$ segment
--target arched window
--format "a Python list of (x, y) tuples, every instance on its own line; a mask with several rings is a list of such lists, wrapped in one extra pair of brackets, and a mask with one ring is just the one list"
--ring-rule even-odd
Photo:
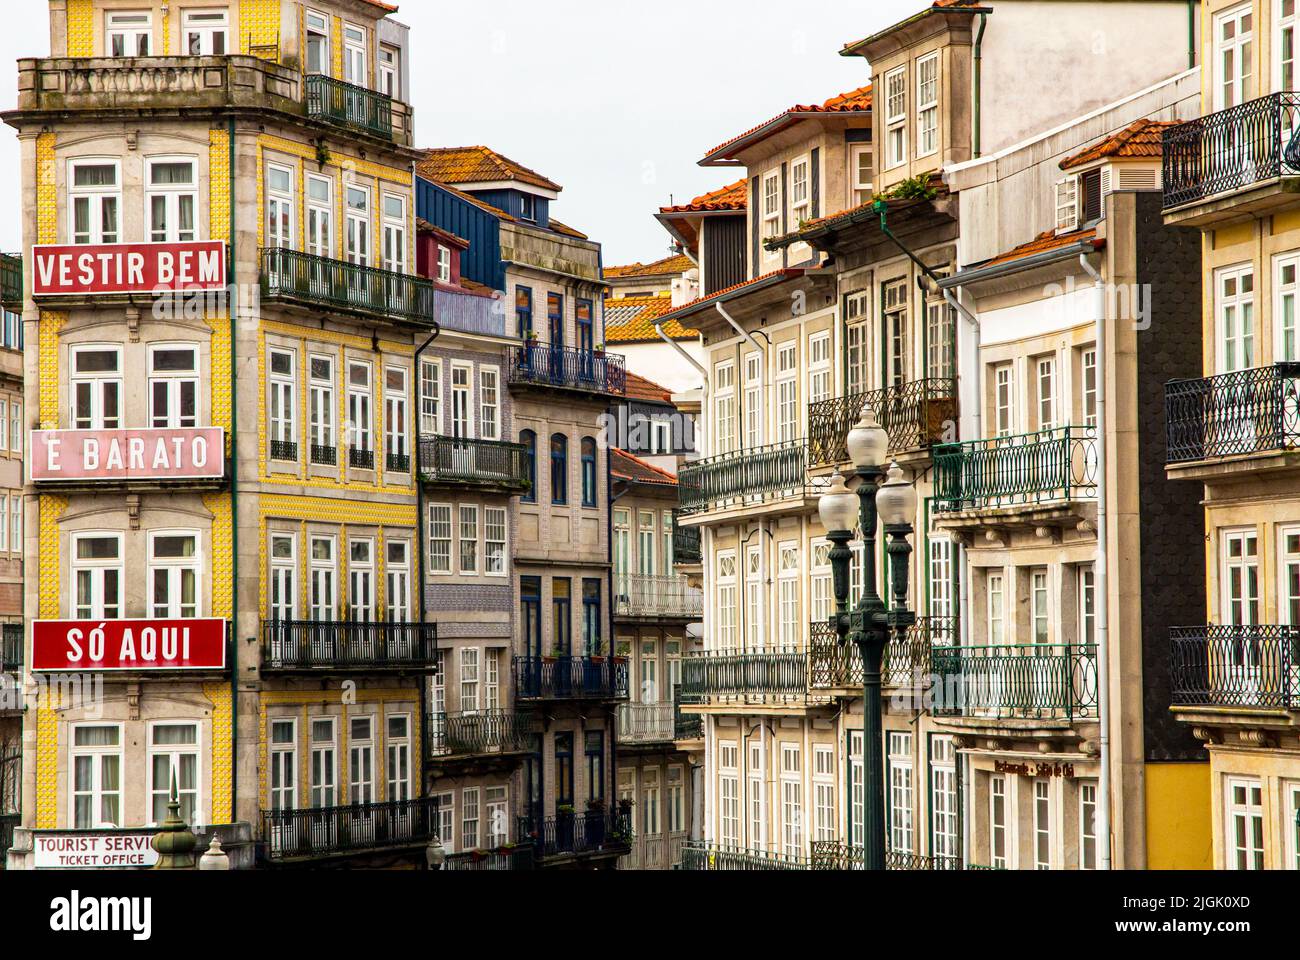
[(554, 434), (551, 439), (551, 488), (552, 504), (557, 505), (563, 505), (568, 503), (567, 484), (567, 438), (561, 434)]
[(597, 507), (597, 447), (596, 442), (591, 436), (583, 439), (581, 448), (582, 466), (582, 503), (584, 507)]
[(528, 491), (522, 495), (521, 500), (528, 503), (535, 503), (537, 499), (536, 440), (536, 434), (530, 430), (525, 430), (520, 433), (520, 443), (525, 447), (525, 469), (529, 487)]

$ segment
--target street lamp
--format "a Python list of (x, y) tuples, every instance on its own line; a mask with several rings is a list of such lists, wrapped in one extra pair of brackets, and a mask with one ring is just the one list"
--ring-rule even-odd
[(430, 840), (426, 848), (426, 860), (427, 866), (430, 871), (438, 871), (442, 869), (446, 861), (446, 851), (439, 837), (435, 835)]
[[(848, 435), (847, 446), (859, 484), (856, 493), (849, 490), (844, 474), (837, 474), (819, 502), (819, 515), (833, 545), (830, 555), (836, 611), (829, 620), (841, 643), (853, 642), (860, 650), (864, 677), (864, 867), (869, 870), (885, 870), (886, 864), (881, 676), (884, 653), (891, 636), (913, 626), (916, 614), (907, 608), (908, 571), (911, 548), (909, 541), (918, 500), (916, 491), (895, 462), (887, 472), (881, 466), (887, 454), (889, 438), (869, 407)], [(864, 590), (856, 610), (849, 611), (851, 544), (855, 524), (860, 526), (864, 543)], [(876, 591), (876, 536), (880, 520), (888, 537), (893, 608)]]

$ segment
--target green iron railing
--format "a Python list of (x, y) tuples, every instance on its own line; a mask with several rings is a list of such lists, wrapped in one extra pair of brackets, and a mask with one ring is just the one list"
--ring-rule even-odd
[(737, 505), (779, 496), (804, 496), (807, 486), (808, 447), (804, 440), (797, 440), (733, 452), (698, 461), (684, 467), (679, 474), (679, 488), (682, 514), (687, 515), (702, 512), (732, 502)]
[[(837, 841), (814, 841), (810, 846), (810, 856), (779, 854), (757, 849), (737, 848), (694, 841), (683, 844), (680, 869), (694, 871), (837, 871), (864, 870), (865, 857), (863, 847)], [(886, 869), (901, 871), (947, 871), (963, 869), (960, 857), (901, 853), (890, 850), (886, 852)]]
[(808, 655), (800, 651), (775, 650), (728, 653), (713, 653), (694, 655), (682, 660), (683, 673), (681, 690), (684, 703), (703, 703), (715, 698), (734, 698), (748, 702), (802, 698), (808, 694)]
[(1033, 644), (942, 648), (931, 651), (937, 686), (932, 690), (934, 715), (1037, 719), (1091, 719), (1097, 716), (1098, 679), (1095, 644)]
[(683, 700), (681, 686), (679, 683), (674, 689), (673, 709), (674, 713), (674, 741), (697, 740), (703, 738), (703, 717), (697, 714), (684, 714), (681, 709)]
[(1097, 440), (1095, 427), (1068, 426), (1034, 433), (935, 447), (933, 453), (935, 472), (934, 498), (938, 511), (951, 511), (1008, 507), (1095, 498), (1097, 485)]
[(308, 75), (305, 80), (306, 98), (306, 109), (308, 116), (369, 133), (391, 140), (393, 136), (393, 120), (392, 99), (385, 94), (323, 75)]
[[(934, 649), (951, 647), (956, 641), (957, 621), (950, 617), (924, 617), (917, 620), (903, 635), (893, 637), (886, 648), (882, 668), (882, 681), (885, 686), (895, 688), (911, 686), (933, 673), (932, 658)], [(840, 643), (836, 632), (827, 622), (812, 622), (809, 654), (809, 683), (812, 690), (857, 690), (863, 686), (863, 672), (860, 651), (852, 642)]]
[(814, 467), (848, 463), (847, 435), (868, 407), (874, 411), (881, 425), (888, 432), (890, 454), (926, 448), (942, 440), (956, 419), (956, 384), (954, 380), (933, 378), (920, 380), (894, 387), (813, 403), (809, 409), (809, 458)]
[(262, 293), (265, 298), (288, 300), (398, 319), (431, 328), (435, 320), (433, 283), (420, 277), (317, 256), (285, 248), (264, 248), (262, 252)]

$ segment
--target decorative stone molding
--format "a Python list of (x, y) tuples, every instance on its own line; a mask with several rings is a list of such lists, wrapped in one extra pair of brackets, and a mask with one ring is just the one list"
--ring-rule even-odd
[(1256, 729), (1247, 729), (1238, 731), (1239, 740), (1243, 743), (1260, 747), (1272, 747), (1276, 746), (1276, 736), (1272, 733)]
[(1222, 744), (1222, 739), (1221, 734), (1216, 730), (1212, 728), (1202, 727), (1193, 727), (1192, 733), (1195, 738), (1202, 741), (1207, 744)]
[(1061, 531), (1058, 527), (1044, 526), (1038, 526), (1035, 530), (1035, 535), (1037, 539), (1058, 545), (1061, 541)]

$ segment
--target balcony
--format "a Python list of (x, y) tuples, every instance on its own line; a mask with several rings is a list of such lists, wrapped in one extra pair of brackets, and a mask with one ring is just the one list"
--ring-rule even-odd
[(1076, 721), (1096, 719), (1098, 682), (1095, 645), (1037, 644), (942, 648), (931, 651), (936, 679), (934, 715), (1004, 719)]
[[(974, 520), (1021, 518), (1031, 525), (1057, 519), (1083, 518), (1086, 512), (1095, 510), (1097, 483), (1097, 441), (1095, 428), (1070, 426), (1028, 434), (934, 447), (934, 501), (938, 512)], [(962, 526), (950, 517), (941, 519), (945, 526)]]
[(560, 857), (624, 856), (629, 852), (633, 835), (630, 813), (603, 811), (589, 811), (584, 814), (569, 813), (539, 820), (521, 816), (518, 821), (518, 837), (532, 839), (536, 858), (540, 861)]
[(702, 564), (701, 535), (699, 528), (693, 527), (682, 527), (678, 522), (678, 511), (674, 511), (673, 540), (673, 560), (675, 565), (694, 566)]
[(1168, 128), (1163, 135), (1163, 183), (1165, 215), (1173, 222), (1199, 226), (1234, 217), (1257, 215), (1289, 201), (1283, 181), (1300, 173), (1300, 139), (1296, 138), (1300, 121), (1300, 94), (1281, 91)]
[(449, 484), (457, 486), (469, 486), (511, 493), (525, 493), (531, 488), (527, 448), (521, 444), (437, 436), (419, 439), (419, 468), (422, 479), (426, 484)]
[(683, 675), (681, 691), (683, 704), (705, 704), (715, 700), (733, 701), (747, 703), (787, 703), (796, 700), (802, 702), (809, 692), (807, 653), (791, 651), (754, 651), (742, 653), (712, 653), (689, 656), (682, 661)]
[(263, 298), (298, 305), (313, 309), (326, 308), (408, 323), (425, 328), (432, 328), (435, 322), (433, 284), (420, 277), (308, 254), (285, 248), (266, 248), (261, 251), (262, 259), (261, 285)]
[[(933, 671), (932, 657), (934, 649), (951, 647), (957, 640), (957, 622), (955, 618), (918, 618), (902, 637), (893, 637), (886, 648), (882, 665), (882, 684), (887, 688), (915, 687), (920, 679), (923, 683)], [(848, 642), (841, 644), (836, 633), (826, 622), (812, 622), (809, 657), (810, 689), (821, 691), (837, 691), (851, 696), (862, 694), (863, 672), (860, 652), (856, 645)]]
[(691, 741), (702, 740), (704, 735), (703, 717), (697, 714), (684, 714), (681, 709), (682, 703), (681, 688), (679, 684), (674, 690), (674, 701), (673, 706), (674, 724), (673, 737), (674, 741)]
[(1300, 627), (1280, 625), (1209, 625), (1171, 629), (1171, 700), (1175, 707), (1234, 707), (1264, 709), (1300, 709)]
[(515, 386), (527, 385), (554, 388), (588, 394), (626, 396), (626, 365), (622, 356), (564, 347), (534, 344), (509, 350), (506, 358), (508, 383)]
[(332, 445), (324, 445), (312, 443), (310, 447), (310, 461), (312, 465), (334, 467), (338, 465), (338, 448)]
[(616, 577), (615, 617), (626, 619), (652, 619), (699, 620), (703, 615), (703, 590), (689, 586), (686, 576), (663, 576), (632, 574), (623, 574)]
[(306, 114), (310, 117), (391, 140), (393, 136), (393, 119), (392, 98), (376, 91), (321, 75), (307, 75), (304, 80)]
[(436, 713), (427, 717), (426, 742), (430, 757), (441, 759), (452, 757), (477, 757), (516, 754), (529, 750), (533, 735), (538, 731), (536, 719), (532, 715), (493, 709), (479, 712), (454, 714)]
[(349, 449), (349, 467), (355, 469), (373, 471), (375, 468), (375, 453), (373, 449), (361, 449), (353, 447)]
[(808, 445), (802, 440), (788, 442), (729, 453), (701, 460), (683, 467), (679, 475), (679, 487), (682, 515), (688, 516), (726, 507), (742, 508), (785, 498), (798, 498), (801, 502), (808, 494)]
[[(846, 871), (865, 869), (865, 857), (863, 847), (836, 841), (813, 841), (811, 845), (811, 870)], [(927, 855), (886, 850), (886, 869), (901, 871), (953, 871), (963, 869), (961, 858), (957, 856)]]
[[(864, 869), (864, 852), (861, 847), (838, 841), (815, 841), (810, 844), (810, 856), (791, 856), (753, 849), (725, 848), (690, 840), (683, 846), (681, 870), (743, 871), (762, 870), (790, 871), (844, 871)], [(893, 871), (946, 871), (964, 869), (959, 856), (931, 856), (886, 850), (886, 869)]]
[(1280, 454), (1300, 448), (1300, 363), (1288, 362), (1196, 380), (1176, 380), (1166, 384), (1167, 458), (1170, 465), (1264, 454)]
[(671, 701), (650, 703), (628, 703), (620, 705), (618, 715), (618, 743), (626, 745), (644, 745), (672, 743), (675, 739), (676, 725), (676, 705)]
[(361, 623), (346, 621), (293, 621), (265, 623), (263, 627), (262, 658), (262, 673), (403, 672), (420, 672), (435, 666), (437, 647), (436, 623)]
[(25, 633), (23, 624), (7, 623), (0, 626), (0, 672), (21, 672), (24, 665), (24, 639)]
[(460, 872), (475, 871), (530, 871), (534, 869), (535, 859), (535, 847), (530, 842), (525, 844), (486, 851), (479, 851), (450, 855), (446, 859), (443, 870)]
[(6, 310), (20, 313), (24, 308), (24, 289), (23, 260), (21, 254), (0, 254), (0, 305)]
[(262, 811), (262, 826), (266, 858), (272, 862), (302, 860), (425, 846), (438, 830), (437, 800), (433, 798), (321, 808)]
[(868, 407), (874, 411), (881, 425), (890, 435), (889, 453), (894, 456), (927, 449), (944, 438), (948, 425), (956, 421), (956, 381), (949, 379), (924, 379), (901, 386), (815, 403), (809, 407), (809, 459), (812, 466), (833, 466), (848, 463), (847, 435)]
[(516, 699), (523, 701), (557, 701), (580, 700), (609, 701), (626, 700), (629, 695), (628, 661), (624, 658), (564, 657), (559, 658), (516, 657), (514, 663)]

